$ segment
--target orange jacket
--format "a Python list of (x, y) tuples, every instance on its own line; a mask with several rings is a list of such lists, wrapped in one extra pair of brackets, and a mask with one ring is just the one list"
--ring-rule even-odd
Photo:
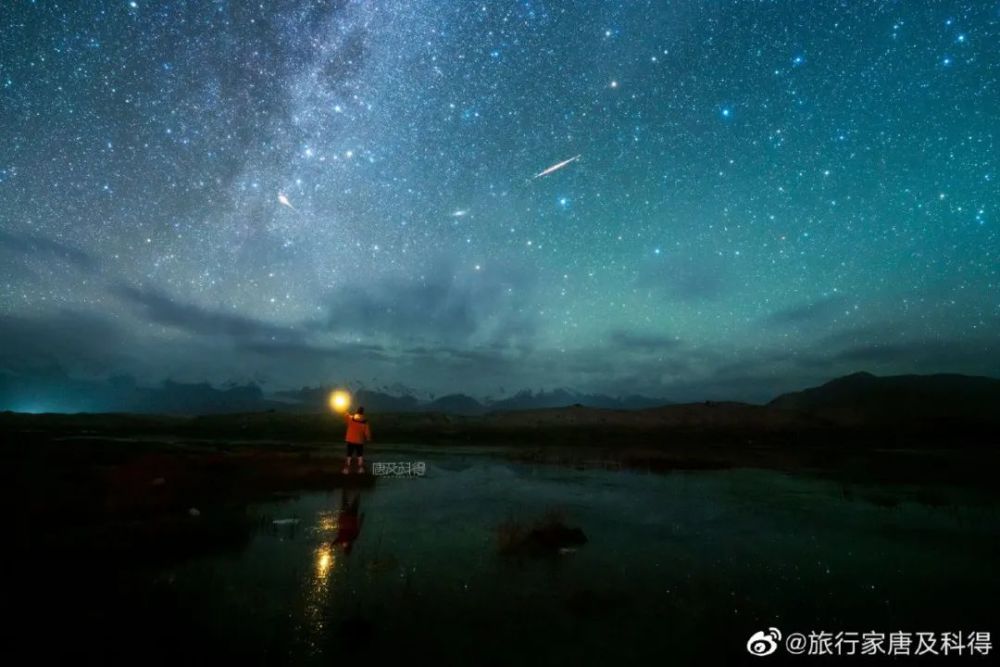
[(345, 419), (347, 423), (347, 429), (345, 437), (345, 441), (352, 444), (362, 444), (371, 441), (371, 432), (369, 424), (366, 418), (362, 415), (356, 415), (346, 414)]

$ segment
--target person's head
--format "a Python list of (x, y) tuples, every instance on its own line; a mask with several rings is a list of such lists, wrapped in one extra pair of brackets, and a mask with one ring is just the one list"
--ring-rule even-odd
[(360, 415), (364, 415), (365, 413), (365, 409), (363, 406), (359, 406), (356, 412), (356, 414)]

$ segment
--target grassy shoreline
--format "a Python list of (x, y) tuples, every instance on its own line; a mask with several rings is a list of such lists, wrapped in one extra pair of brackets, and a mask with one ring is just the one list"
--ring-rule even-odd
[[(44, 534), (46, 526), (119, 522), (181, 515), (193, 508), (235, 508), (279, 494), (339, 488), (345, 484), (375, 484), (375, 479), (340, 476), (342, 424), (335, 416), (267, 413), (205, 417), (174, 417), (131, 415), (18, 415), (0, 414), (0, 430), (5, 436), (0, 458), (10, 505), (21, 508), (24, 535)], [(374, 421), (376, 441), (369, 449), (369, 460), (391, 457), (412, 447), (444, 452), (488, 447), (493, 454), (524, 463), (581, 467), (594, 466), (661, 474), (741, 468), (759, 468), (861, 484), (956, 485), (993, 492), (1000, 454), (987, 437), (937, 437), (926, 431), (911, 437), (904, 429), (820, 428), (815, 422), (781, 415), (779, 423), (758, 420), (745, 426), (737, 421), (665, 424), (615, 412), (566, 410), (460, 419), (438, 414), (379, 415)]]

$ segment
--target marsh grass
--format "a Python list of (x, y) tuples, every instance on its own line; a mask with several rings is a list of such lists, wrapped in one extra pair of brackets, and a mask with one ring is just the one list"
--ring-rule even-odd
[(497, 552), (502, 555), (547, 555), (556, 554), (566, 548), (579, 546), (586, 543), (587, 538), (579, 527), (569, 527), (566, 522), (566, 512), (561, 508), (550, 508), (543, 515), (532, 521), (527, 521), (511, 518), (502, 521), (496, 528)]

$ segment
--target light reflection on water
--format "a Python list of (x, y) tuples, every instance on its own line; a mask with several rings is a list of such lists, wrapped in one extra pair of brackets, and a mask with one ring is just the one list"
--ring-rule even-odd
[(315, 511), (314, 518), (308, 525), (308, 541), (315, 544), (312, 551), (313, 575), (306, 583), (303, 604), (303, 623), (299, 625), (299, 634), (309, 655), (318, 655), (327, 637), (330, 606), (334, 588), (334, 576), (338, 567), (349, 555), (360, 534), (363, 515), (360, 511), (361, 505), (361, 494), (359, 490), (345, 490), (340, 493), (340, 503), (336, 510), (322, 508)]
[(316, 575), (317, 585), (325, 585), (328, 573), (334, 564), (334, 552), (330, 545), (326, 544), (322, 544), (316, 550)]
[(323, 543), (316, 547), (314, 551), (315, 573), (305, 591), (304, 612), (303, 617), (304, 623), (301, 628), (300, 633), (311, 654), (317, 651), (326, 630), (325, 621), (325, 611), (328, 605), (331, 592), (330, 577), (331, 570), (336, 566), (336, 556), (331, 544)]
[[(878, 489), (879, 499), (892, 494), (893, 503), (865, 501), (872, 489), (845, 489), (839, 483), (751, 470), (655, 475), (523, 465), (478, 456), (444, 456), (429, 461), (426, 478), (381, 480), (375, 489), (306, 494), (295, 500), (258, 506), (253, 511), (262, 517), (301, 517), (301, 530), (263, 530), (238, 557), (204, 559), (178, 575), (194, 588), (207, 582), (221, 594), (210, 600), (203, 623), (230, 622), (240, 641), (258, 642), (292, 662), (327, 664), (340, 653), (359, 646), (379, 657), (411, 657), (406, 645), (456, 657), (487, 653), (523, 662), (524, 654), (590, 664), (602, 659), (641, 660), (665, 654), (696, 656), (707, 650), (727, 653), (760, 626), (806, 623), (818, 630), (896, 629), (919, 625), (974, 623), (986, 600), (1000, 592), (995, 581), (983, 581), (1000, 528), (993, 506), (960, 497), (937, 509), (913, 501), (914, 489)], [(564, 509), (569, 524), (582, 527), (590, 541), (576, 552), (540, 559), (506, 559), (497, 554), (495, 528), (506, 519), (530, 520), (555, 507)], [(237, 596), (249, 580), (260, 582), (259, 604), (245, 606)]]

